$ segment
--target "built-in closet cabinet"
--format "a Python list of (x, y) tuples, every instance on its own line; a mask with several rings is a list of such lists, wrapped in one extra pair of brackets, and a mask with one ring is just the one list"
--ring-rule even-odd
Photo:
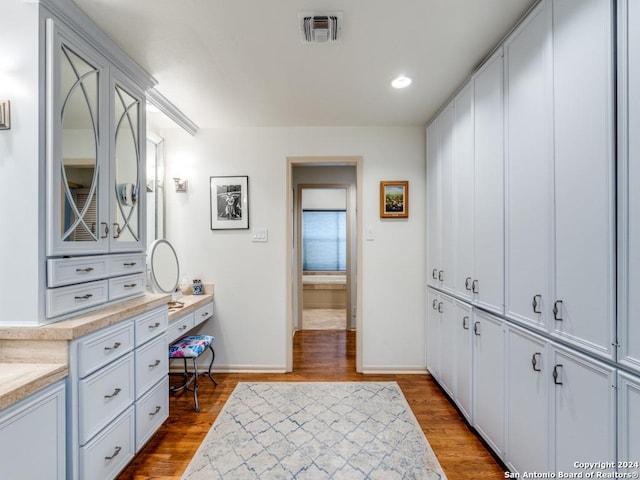
[(551, 333), (588, 351), (610, 359), (615, 359), (614, 230), (613, 66), (613, 11), (611, 2), (596, 0), (581, 1), (555, 0), (541, 2), (505, 42), (506, 96), (505, 108), (506, 138), (506, 315), (515, 320)]
[(620, 344), (619, 360), (624, 366), (640, 372), (640, 274), (640, 192), (640, 139), (637, 133), (640, 129), (640, 31), (637, 27), (640, 23), (640, 5), (637, 1), (618, 1), (619, 14), (618, 73), (618, 201), (619, 212), (618, 221), (618, 298), (619, 302), (618, 315), (618, 340)]
[(438, 287), (447, 292), (452, 292), (454, 288), (454, 255), (453, 232), (454, 227), (453, 206), (453, 170), (454, 166), (453, 157), (454, 134), (453, 130), (454, 112), (453, 103), (450, 103), (439, 115), (427, 130), (427, 142), (429, 146), (428, 157), (427, 176), (428, 216), (436, 227), (428, 233), (429, 253), (428, 258), (429, 284)]
[(474, 216), (474, 270), (471, 282), (471, 290), (474, 303), (483, 308), (498, 313), (504, 313), (504, 192), (503, 183), (504, 167), (503, 94), (503, 62), (501, 47), (480, 69), (472, 79), (474, 91), (474, 202), (473, 206)]
[(472, 369), (473, 361), (473, 338), (472, 328), (473, 322), (472, 307), (466, 303), (456, 300), (454, 306), (455, 310), (452, 321), (454, 334), (453, 353), (455, 360), (455, 395), (453, 398), (466, 420), (472, 423), (473, 421), (472, 399), (473, 375)]
[(474, 309), (472, 330), (473, 338), (473, 425), (499, 457), (503, 457), (505, 445), (505, 418), (504, 414), (505, 400), (505, 381), (504, 377), (505, 355), (505, 324), (503, 320), (479, 309)]
[(640, 455), (640, 378), (621, 372), (618, 375), (618, 461), (623, 463), (619, 470), (622, 472), (637, 472)]

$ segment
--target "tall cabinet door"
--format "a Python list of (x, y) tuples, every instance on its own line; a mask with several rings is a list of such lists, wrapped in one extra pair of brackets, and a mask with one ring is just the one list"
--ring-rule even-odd
[(426, 150), (427, 154), (426, 163), (426, 186), (427, 190), (426, 194), (427, 202), (426, 208), (427, 220), (427, 284), (431, 286), (438, 286), (438, 274), (440, 267), (439, 216), (439, 187), (440, 181), (438, 157), (439, 143), (439, 123), (437, 117), (428, 127), (426, 131)]
[(109, 241), (109, 189), (108, 129), (104, 128), (107, 119), (108, 77), (108, 68), (102, 58), (63, 26), (49, 19), (47, 23), (47, 89), (47, 137), (47, 256), (66, 255), (78, 253), (104, 253), (108, 251)]
[(472, 286), (475, 303), (493, 312), (504, 313), (504, 210), (503, 107), (503, 59), (501, 48), (482, 68), (473, 79), (474, 86), (475, 174), (474, 203), (474, 278)]
[(470, 300), (472, 291), (473, 273), (473, 250), (474, 234), (473, 230), (474, 200), (474, 135), (473, 112), (473, 83), (469, 82), (454, 99), (454, 174), (454, 210), (453, 214), (454, 222), (455, 279), (454, 290), (457, 295)]
[(453, 156), (454, 148), (454, 132), (453, 128), (454, 116), (453, 101), (439, 115), (440, 127), (439, 125), (440, 140), (439, 144), (440, 184), (440, 254), (441, 268), (439, 272), (439, 287), (448, 292), (453, 292), (455, 272), (454, 263), (454, 242), (453, 238), (454, 226), (454, 160)]
[(440, 381), (441, 363), (442, 339), (442, 316), (438, 308), (440, 300), (440, 294), (429, 288), (427, 294), (427, 367), (432, 376), (436, 379)]
[(473, 327), (473, 360), (474, 382), (473, 388), (474, 426), (497, 454), (502, 457), (504, 453), (504, 429), (505, 421), (504, 417), (505, 395), (504, 368), (505, 345), (504, 338), (504, 321), (485, 312), (475, 309)]
[(618, 321), (618, 340), (621, 346), (619, 361), (625, 365), (640, 372), (640, 297), (637, 293), (640, 289), (640, 210), (640, 191), (637, 187), (640, 183), (640, 138), (637, 134), (640, 129), (640, 29), (633, 27), (640, 24), (640, 4), (636, 1), (619, 1), (617, 6), (620, 10), (619, 27), (620, 38), (618, 51), (620, 56), (618, 61), (619, 143), (618, 169), (619, 215), (619, 270), (618, 292), (619, 298)]
[(616, 408), (616, 385), (615, 370), (600, 362), (553, 344), (550, 369), (552, 373), (553, 429), (554, 433), (551, 443), (555, 455), (550, 466), (550, 471), (577, 472), (575, 463), (578, 458), (597, 458), (604, 462), (614, 462), (616, 458), (615, 416)]
[(456, 300), (454, 308), (455, 310), (453, 317), (453, 324), (455, 340), (456, 364), (456, 374), (455, 401), (465, 418), (472, 424), (472, 388), (473, 384), (472, 367), (472, 339), (472, 327), (473, 323), (472, 308), (467, 304)]
[(144, 94), (136, 88), (126, 82), (124, 78), (114, 75), (111, 86), (112, 102), (112, 126), (113, 130), (111, 150), (111, 173), (110, 184), (113, 191), (111, 206), (111, 224), (112, 232), (110, 246), (110, 251), (128, 251), (143, 250), (146, 246), (146, 229), (144, 229), (146, 212), (146, 172), (144, 167), (146, 141), (140, 141), (146, 138), (143, 130), (145, 123)]
[(550, 18), (547, 12), (547, 2), (542, 2), (534, 10), (505, 43), (506, 96), (505, 113), (506, 135), (505, 174), (506, 179), (505, 202), (506, 244), (505, 307), (507, 316), (545, 331), (552, 304), (550, 282), (552, 275), (552, 248), (553, 190), (551, 136), (552, 132), (551, 111), (551, 59), (548, 38), (550, 30)]
[(442, 294), (440, 297), (437, 308), (441, 316), (441, 335), (440, 358), (440, 383), (451, 398), (455, 398), (456, 394), (456, 369), (457, 357), (456, 344), (455, 303), (452, 297)]
[[(628, 374), (620, 372), (618, 378), (618, 461), (623, 463), (623, 467), (619, 469), (622, 472), (638, 472), (637, 462), (640, 460), (640, 378), (632, 376)], [(630, 462), (632, 464), (627, 466), (626, 462)]]
[(507, 433), (506, 442), (507, 448), (506, 463), (512, 472), (544, 472), (549, 470), (548, 432), (549, 422), (548, 382), (549, 378), (547, 347), (546, 340), (511, 325), (507, 331), (507, 346), (506, 379), (508, 392), (506, 414)]
[(615, 313), (614, 276), (614, 233), (615, 217), (614, 186), (613, 25), (613, 2), (601, 0), (553, 0), (553, 70), (555, 182), (556, 294), (554, 301), (554, 334), (601, 356), (614, 359), (614, 317)]

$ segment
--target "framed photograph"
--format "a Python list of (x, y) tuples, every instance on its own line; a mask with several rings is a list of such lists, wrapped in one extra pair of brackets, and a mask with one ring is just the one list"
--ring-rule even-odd
[(211, 176), (210, 181), (211, 211), (211, 230), (232, 229), (249, 229), (248, 181), (248, 176), (223, 176), (215, 177)]
[(409, 210), (409, 188), (408, 181), (380, 181), (380, 218), (408, 218)]

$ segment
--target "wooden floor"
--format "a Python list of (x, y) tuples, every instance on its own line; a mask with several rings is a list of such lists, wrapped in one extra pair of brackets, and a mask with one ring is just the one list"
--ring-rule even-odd
[(303, 331), (296, 334), (294, 340), (294, 372), (286, 374), (214, 374), (219, 386), (215, 387), (203, 376), (199, 393), (201, 413), (194, 413), (192, 395), (187, 393), (179, 397), (170, 397), (170, 416), (157, 433), (118, 478), (118, 480), (165, 479), (179, 479), (213, 422), (239, 381), (396, 381), (401, 388), (449, 480), (468, 479), (478, 480), (504, 478), (504, 469), (494, 459), (478, 438), (469, 428), (433, 380), (427, 375), (363, 375), (355, 373), (355, 333), (344, 331)]

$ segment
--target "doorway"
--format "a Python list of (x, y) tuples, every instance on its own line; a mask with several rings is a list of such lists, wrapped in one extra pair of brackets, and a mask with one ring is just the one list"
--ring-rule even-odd
[[(303, 328), (303, 313), (305, 309), (305, 299), (303, 270), (308, 282), (320, 283), (310, 276), (322, 276), (325, 283), (343, 282), (343, 299), (336, 299), (335, 292), (315, 294), (311, 307), (330, 306), (340, 306), (344, 314), (344, 330), (355, 330), (356, 343), (356, 371), (361, 371), (361, 349), (362, 330), (360, 314), (361, 288), (360, 262), (361, 240), (357, 232), (361, 232), (361, 220), (357, 207), (361, 202), (361, 193), (358, 187), (361, 183), (361, 157), (289, 157), (287, 185), (288, 196), (287, 249), (287, 305), (287, 371), (293, 371), (293, 342), (295, 333)], [(331, 251), (333, 256), (337, 255), (336, 264), (309, 265), (303, 253), (303, 210), (308, 210), (309, 217), (317, 216), (317, 212), (324, 212), (321, 216), (330, 222), (341, 222), (344, 216), (344, 250), (341, 254), (339, 245)], [(303, 208), (303, 192), (308, 192), (311, 197), (324, 197), (330, 192), (343, 199), (340, 205), (324, 203), (314, 204), (311, 199), (311, 207)], [(339, 290), (341, 287), (329, 287), (325, 285), (314, 289)], [(339, 233), (330, 237), (341, 237)]]
[[(354, 330), (355, 326), (351, 319), (351, 235), (352, 214), (350, 189), (349, 185), (317, 184), (296, 184), (296, 238), (297, 252), (298, 318), (297, 330)], [(355, 169), (336, 175), (342, 177), (352, 173), (355, 182)]]

